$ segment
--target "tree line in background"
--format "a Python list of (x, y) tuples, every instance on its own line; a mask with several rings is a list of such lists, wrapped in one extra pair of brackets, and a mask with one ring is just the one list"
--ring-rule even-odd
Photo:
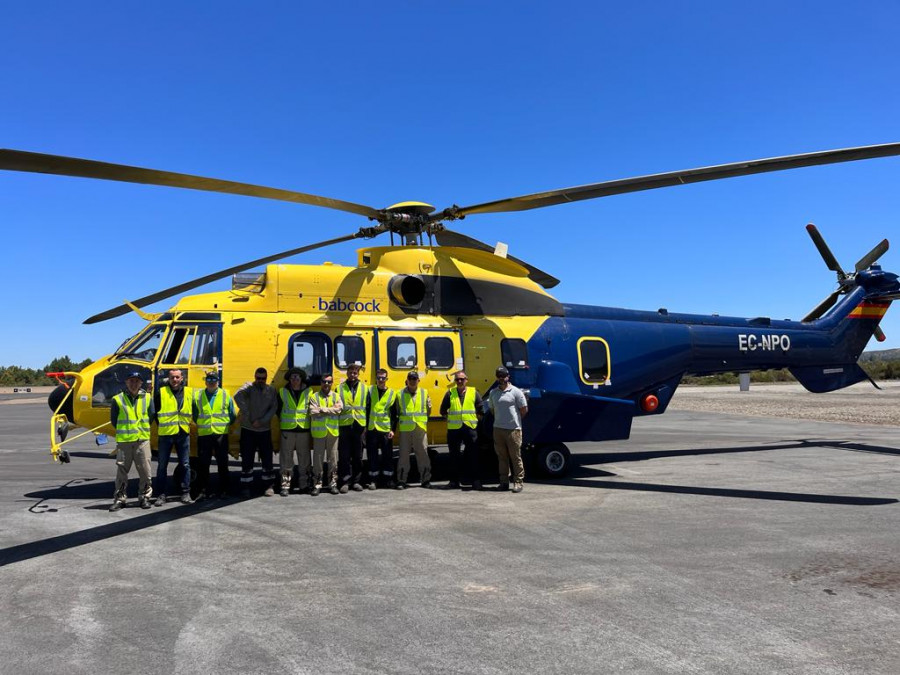
[[(900, 360), (864, 359), (860, 358), (859, 364), (873, 380), (878, 381), (900, 379)], [(720, 373), (712, 376), (687, 376), (682, 379), (682, 384), (706, 385), (727, 384), (736, 384), (740, 381), (737, 373)], [(765, 371), (751, 371), (749, 380), (753, 383), (797, 382), (787, 369)]]
[(59, 372), (64, 371), (77, 372), (94, 362), (90, 359), (86, 359), (80, 362), (73, 362), (68, 355), (54, 359), (44, 367), (39, 369), (24, 368), (19, 366), (0, 366), (0, 386), (44, 386), (57, 384), (55, 379), (47, 377), (45, 373), (50, 372)]

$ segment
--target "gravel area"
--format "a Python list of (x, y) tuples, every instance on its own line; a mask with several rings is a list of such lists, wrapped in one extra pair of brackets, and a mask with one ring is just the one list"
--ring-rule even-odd
[(814, 394), (806, 391), (801, 385), (793, 383), (773, 384), (751, 384), (749, 392), (740, 392), (738, 385), (712, 386), (680, 386), (669, 406), (670, 410), (728, 413), (743, 415), (895, 426), (900, 426), (900, 381), (879, 382), (880, 390), (876, 390), (868, 381), (834, 392), (823, 394)]

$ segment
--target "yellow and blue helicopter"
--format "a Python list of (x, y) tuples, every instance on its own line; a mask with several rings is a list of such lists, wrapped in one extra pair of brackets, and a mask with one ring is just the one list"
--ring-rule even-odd
[[(51, 449), (54, 459), (68, 461), (63, 445), (86, 433), (107, 434), (110, 401), (123, 387), (125, 374), (138, 368), (154, 386), (173, 368), (184, 370), (188, 386), (200, 387), (208, 370), (219, 371), (224, 386), (233, 392), (259, 366), (265, 366), (277, 382), (289, 367), (303, 367), (315, 386), (325, 372), (340, 376), (352, 363), (363, 366), (363, 380), (373, 384), (375, 369), (387, 369), (390, 387), (401, 388), (410, 369), (418, 370), (433, 400), (440, 401), (456, 370), (465, 369), (472, 385), (483, 391), (491, 384), (496, 366), (503, 363), (529, 398), (529, 414), (524, 432), (527, 451), (543, 474), (563, 476), (570, 465), (567, 442), (627, 439), (635, 416), (663, 414), (683, 376), (787, 368), (810, 392), (828, 392), (868, 379), (857, 360), (872, 335), (884, 339), (878, 325), (892, 301), (900, 296), (899, 276), (882, 270), (876, 261), (889, 249), (887, 239), (879, 243), (848, 272), (842, 268), (813, 224), (806, 227), (829, 269), (837, 273), (837, 288), (799, 321), (654, 312), (561, 303), (546, 291), (559, 283), (555, 277), (496, 248), (447, 227), (447, 223), (478, 214), (519, 211), (637, 191), (810, 166), (899, 155), (900, 142), (771, 158), (616, 180), (437, 210), (423, 202), (404, 202), (382, 209), (294, 191), (75, 158), (0, 149), (0, 169), (93, 178), (227, 193), (306, 204), (358, 214), (370, 222), (356, 232), (292, 249), (200, 277), (94, 315), (84, 323), (104, 321), (134, 310), (149, 324), (115, 351), (79, 372), (55, 373), (61, 384), (51, 395)], [(350, 240), (372, 238), (388, 233), (392, 245), (360, 247), (354, 266), (279, 264), (283, 258)], [(141, 308), (234, 274), (230, 290), (183, 297), (165, 313), (145, 313)], [(429, 421), (429, 440), (436, 445), (445, 441), (445, 426), (437, 416)], [(68, 430), (76, 425), (87, 430), (67, 440)], [(245, 272), (266, 264), (264, 272)]]

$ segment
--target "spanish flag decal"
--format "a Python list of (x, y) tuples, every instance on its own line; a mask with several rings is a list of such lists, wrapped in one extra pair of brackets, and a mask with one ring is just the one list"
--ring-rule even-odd
[(881, 319), (884, 315), (890, 305), (890, 301), (883, 302), (863, 301), (849, 314), (849, 318), (862, 319)]

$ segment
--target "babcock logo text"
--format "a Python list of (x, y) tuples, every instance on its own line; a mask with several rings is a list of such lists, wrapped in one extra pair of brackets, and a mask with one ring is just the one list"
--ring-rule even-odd
[(327, 311), (334, 312), (359, 312), (376, 313), (380, 312), (380, 301), (374, 300), (364, 301), (346, 301), (339, 299), (328, 300), (320, 297), (318, 299), (318, 309), (323, 312)]

